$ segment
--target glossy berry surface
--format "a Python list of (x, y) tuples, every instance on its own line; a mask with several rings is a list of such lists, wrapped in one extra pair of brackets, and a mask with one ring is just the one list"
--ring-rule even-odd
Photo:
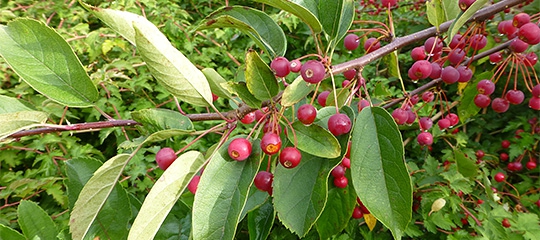
[(485, 108), (489, 106), (491, 102), (491, 98), (489, 96), (482, 94), (477, 94), (474, 99), (474, 102), (477, 107), (481, 108)]
[(165, 170), (177, 159), (177, 155), (176, 155), (174, 150), (171, 148), (166, 147), (159, 150), (156, 155), (156, 161), (160, 169)]
[(431, 133), (427, 132), (423, 132), (419, 134), (417, 138), (417, 142), (422, 146), (432, 145), (433, 141), (433, 137)]
[(254, 180), (254, 184), (256, 187), (259, 190), (271, 193), (272, 187), (273, 178), (273, 174), (269, 172), (265, 171), (262, 171), (258, 172)]
[(446, 66), (448, 67), (443, 68), (441, 72), (441, 79), (447, 84), (451, 84), (456, 83), (459, 79), (460, 76), (458, 70), (451, 66)]
[(293, 147), (285, 147), (281, 152), (279, 156), (279, 160), (282, 166), (286, 168), (293, 168), (297, 166), (300, 163), (302, 156), (300, 152), (297, 148)]
[(339, 178), (345, 176), (346, 169), (342, 164), (338, 165), (332, 169), (331, 174), (334, 178)]
[(434, 100), (434, 96), (435, 97), (433, 92), (431, 91), (427, 91), (421, 94), (423, 95), (421, 96), (423, 101), (426, 102), (432, 102)]
[(324, 66), (321, 62), (314, 60), (310, 60), (303, 64), (300, 72), (302, 77), (306, 82), (314, 84), (321, 82), (324, 78), (325, 74), (325, 70)]
[(397, 108), (391, 114), (395, 121), (398, 125), (402, 125), (405, 124), (408, 119), (408, 115), (407, 111), (406, 111), (401, 108)]
[(493, 93), (495, 89), (495, 85), (492, 81), (485, 79), (480, 81), (479, 81), (477, 85), (477, 89), (480, 94), (489, 95)]
[(506, 99), (500, 98), (494, 98), (491, 104), (493, 110), (498, 113), (503, 113), (507, 111), (509, 107), (509, 103)]
[(300, 106), (297, 111), (297, 116), (298, 120), (304, 124), (309, 125), (313, 123), (317, 115), (317, 111), (315, 107), (313, 105), (309, 104), (305, 104), (301, 106)]
[(361, 208), (358, 206), (356, 206), (353, 211), (352, 218), (357, 219), (359, 219), (363, 217), (363, 214)]
[(511, 225), (508, 219), (506, 218), (504, 218), (501, 223), (503, 227), (507, 228), (511, 227)]
[(273, 155), (277, 153), (278, 153), (281, 148), (282, 143), (281, 139), (278, 134), (271, 132), (267, 132), (269, 133), (265, 133), (261, 140), (260, 144), (263, 151), (265, 153), (269, 155)]
[(355, 34), (351, 33), (351, 34), (346, 35), (344, 39), (344, 47), (349, 50), (352, 51), (358, 48), (359, 44), (360, 44), (359, 37)]
[(296, 73), (300, 71), (302, 66), (302, 64), (299, 59), (295, 59), (291, 61), (290, 62), (289, 68), (291, 72), (295, 72)]
[(409, 77), (414, 80), (423, 79), (428, 78), (426, 77), (430, 76), (432, 70), (432, 66), (430, 62), (426, 60), (419, 60), (414, 63), (411, 68)]
[(290, 62), (284, 57), (277, 57), (271, 62), (270, 66), (271, 68), (274, 72), (277, 77), (286, 77), (290, 72)]
[(335, 186), (339, 188), (343, 188), (347, 187), (348, 183), (348, 179), (344, 176), (338, 178), (334, 178), (333, 182)]
[(500, 172), (496, 174), (495, 173), (494, 180), (498, 182), (502, 182), (504, 181), (506, 177), (504, 173)]
[(250, 141), (244, 138), (237, 138), (233, 140), (229, 143), (228, 149), (228, 153), (231, 158), (238, 161), (242, 161), (246, 159), (250, 156), (252, 150), (252, 146)]
[(525, 96), (523, 92), (519, 90), (510, 90), (506, 93), (505, 97), (508, 102), (515, 105), (520, 104), (524, 101)]
[(244, 124), (250, 124), (254, 122), (256, 118), (255, 111), (251, 112), (245, 115), (244, 116), (240, 121)]
[(196, 193), (197, 188), (200, 181), (201, 176), (197, 175), (190, 180), (190, 181), (187, 187), (190, 192), (194, 194)]
[(537, 163), (535, 161), (531, 160), (532, 161), (528, 161), (526, 164), (526, 168), (530, 170), (534, 170), (537, 166)]
[(345, 134), (349, 132), (351, 128), (351, 119), (345, 114), (343, 114), (339, 113), (341, 114), (336, 114), (331, 116), (328, 121), (328, 128), (331, 133), (336, 136), (339, 136)]
[(507, 149), (505, 148), (510, 148), (508, 147), (512, 144), (511, 143), (509, 140), (503, 140), (501, 143), (501, 147)]
[(326, 106), (326, 101), (330, 93), (329, 91), (324, 91), (320, 93), (317, 98), (317, 102), (320, 103), (318, 104), (324, 107)]
[(540, 27), (534, 23), (530, 22), (529, 22), (520, 27), (517, 34), (520, 39), (530, 45), (534, 45), (540, 43)]
[(433, 125), (433, 122), (431, 118), (427, 117), (423, 117), (419, 119), (419, 123), (420, 129), (425, 131), (430, 129)]

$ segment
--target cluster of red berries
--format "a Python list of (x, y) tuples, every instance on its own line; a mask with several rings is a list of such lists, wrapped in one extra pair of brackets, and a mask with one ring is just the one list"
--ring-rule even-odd
[[(356, 50), (359, 46), (360, 44), (360, 40), (359, 36), (353, 33), (349, 33), (351, 34), (346, 35), (344, 39), (344, 47), (348, 50), (352, 51)], [(370, 37), (372, 38), (369, 38), (364, 42), (363, 47), (366, 53), (369, 53), (374, 51), (380, 48), (381, 46), (380, 41), (376, 38)]]
[(284, 57), (277, 57), (271, 62), (270, 66), (273, 71), (277, 77), (286, 77), (291, 72), (299, 72), (304, 80), (309, 83), (316, 84), (320, 82), (324, 79), (326, 71), (324, 65), (321, 61), (313, 60), (309, 60), (303, 64), (297, 59), (290, 61)]
[(382, 1), (376, 0), (360, 0), (360, 4), (364, 9), (368, 8), (369, 9), (375, 9), (372, 11), (363, 11), (370, 15), (377, 15), (379, 14), (389, 7), (391, 8), (397, 6), (397, 4), (398, 0), (380, 0)]
[(355, 219), (359, 219), (363, 217), (365, 213), (366, 214), (370, 214), (370, 212), (364, 205), (361, 200), (357, 197), (357, 207), (356, 205), (353, 211), (352, 216)]
[(348, 148), (347, 153), (346, 153), (344, 158), (342, 159), (341, 163), (332, 169), (331, 174), (334, 178), (333, 182), (334, 186), (338, 187), (339, 188), (346, 188), (348, 184), (348, 178), (345, 176), (347, 169), (350, 169), (350, 150), (351, 144), (349, 141)]
[[(177, 156), (175, 152), (172, 148), (166, 147), (161, 149), (156, 153), (157, 154), (155, 158), (159, 168), (163, 170), (164, 170), (168, 169), (171, 164), (177, 159)], [(200, 175), (195, 175), (190, 181), (187, 187), (190, 192), (194, 194), (196, 192), (198, 184), (200, 180)]]

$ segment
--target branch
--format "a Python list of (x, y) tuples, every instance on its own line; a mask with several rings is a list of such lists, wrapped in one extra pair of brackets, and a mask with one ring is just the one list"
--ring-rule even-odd
[(67, 131), (90, 131), (99, 130), (103, 128), (117, 127), (126, 126), (140, 125), (141, 124), (133, 120), (112, 120), (110, 121), (93, 122), (87, 123), (83, 123), (67, 125), (62, 125), (46, 127), (28, 130), (23, 130), (10, 135), (9, 138), (19, 138), (25, 136), (56, 132)]

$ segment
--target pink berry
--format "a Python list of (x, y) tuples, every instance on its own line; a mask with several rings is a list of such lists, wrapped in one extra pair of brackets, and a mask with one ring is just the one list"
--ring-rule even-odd
[(174, 150), (171, 148), (166, 147), (159, 150), (156, 155), (156, 161), (158, 165), (158, 167), (162, 169), (162, 170), (166, 170), (177, 158), (177, 155), (176, 155)]
[(351, 124), (352, 124), (350, 119), (346, 114), (342, 114), (340, 113), (331, 116), (328, 121), (328, 128), (331, 133), (335, 136), (339, 136), (345, 134), (349, 132), (351, 128)]
[(245, 115), (244, 116), (240, 121), (244, 124), (250, 124), (254, 122), (256, 117), (255, 115), (255, 111), (254, 111), (252, 112), (251, 112)]
[(529, 107), (535, 110), (540, 110), (540, 97), (533, 96), (529, 101)]
[(367, 99), (363, 99), (359, 101), (358, 104), (358, 110), (359, 112), (362, 111), (363, 108), (371, 106), (370, 105), (369, 101), (365, 100)]
[(422, 94), (422, 98), (424, 102), (432, 102), (434, 100), (434, 96), (435, 97), (433, 92), (431, 91), (427, 91), (423, 93)]
[(487, 39), (484, 35), (480, 34), (475, 34), (477, 35), (472, 36), (470, 40), (471, 42), (471, 47), (476, 50), (479, 50), (484, 48), (487, 44)]
[(505, 97), (508, 101), (510, 103), (516, 105), (522, 103), (525, 97), (523, 92), (519, 90), (510, 90), (506, 93)]
[(351, 33), (351, 34), (346, 35), (344, 39), (344, 47), (349, 50), (352, 51), (358, 48), (359, 44), (360, 44), (359, 37), (355, 34)]
[(452, 84), (458, 81), (459, 77), (459, 73), (455, 68), (451, 66), (446, 66), (448, 67), (443, 68), (441, 74), (441, 79), (447, 84)]
[(338, 165), (332, 169), (331, 174), (334, 178), (339, 178), (345, 176), (346, 169), (342, 164)]
[(432, 67), (432, 69), (431, 73), (429, 77), (432, 79), (435, 79), (440, 78), (442, 69), (441, 65), (440, 65), (437, 63), (431, 63)]
[(388, 8), (386, 7), (390, 8), (393, 7), (397, 5), (397, 1), (399, 0), (381, 0), (382, 6), (384, 8)]
[(449, 126), (454, 126), (458, 124), (459, 122), (459, 118), (456, 114), (452, 113), (449, 113), (445, 118), (449, 120), (451, 125)]
[(525, 65), (530, 67), (534, 66), (537, 62), (538, 60), (538, 56), (533, 52), (528, 52), (523, 59), (523, 61)]
[(490, 54), (489, 57), (491, 63), (496, 63), (500, 62), (503, 58), (503, 57), (501, 52), (495, 52), (497, 53)]
[(348, 80), (350, 80), (354, 79), (354, 78), (356, 75), (356, 69), (350, 69), (344, 72), (343, 73), (344, 77)]
[(489, 106), (491, 102), (491, 100), (489, 96), (483, 94), (479, 94), (475, 96), (474, 101), (475, 105), (480, 108), (485, 108)]
[(374, 51), (380, 48), (380, 42), (375, 38), (369, 38), (365, 41), (364, 46), (364, 48), (367, 53), (373, 52)]
[(459, 48), (457, 48), (453, 50), (448, 54), (448, 59), (453, 65), (457, 65), (462, 62), (465, 58), (466, 53), (463, 49)]
[(281, 139), (278, 134), (277, 134), (273, 132), (268, 132), (263, 135), (263, 136), (260, 143), (262, 151), (269, 155), (273, 155), (277, 153), (281, 148), (282, 143)]
[(504, 181), (506, 176), (505, 175), (504, 173), (500, 172), (498, 173), (494, 176), (494, 180), (498, 182), (502, 182)]
[(433, 137), (431, 133), (427, 132), (423, 132), (419, 134), (417, 138), (417, 141), (421, 146), (432, 145), (433, 141)]
[(458, 3), (458, 5), (462, 11), (466, 11), (476, 0), (459, 0)]
[(300, 163), (302, 156), (300, 152), (297, 148), (293, 147), (285, 147), (281, 152), (279, 156), (279, 160), (282, 166), (286, 168), (293, 168), (297, 166)]
[(525, 24), (530, 22), (530, 16), (526, 13), (517, 13), (513, 18), (512, 25), (518, 28), (519, 28)]
[(526, 164), (526, 168), (530, 170), (534, 170), (537, 166), (537, 163), (534, 161), (528, 161)]
[(531, 92), (533, 97), (540, 97), (540, 84), (538, 84), (534, 86)]
[(254, 184), (259, 190), (271, 193), (272, 190), (273, 174), (269, 172), (265, 171), (262, 171), (258, 172), (254, 180)]
[(433, 123), (432, 119), (428, 117), (423, 117), (419, 119), (419, 125), (421, 130), (426, 131), (430, 129), (432, 127)]
[(503, 227), (507, 228), (511, 227), (511, 225), (508, 219), (506, 218), (504, 218), (501, 223)]
[(472, 77), (473, 73), (471, 69), (465, 66), (461, 65), (457, 67), (459, 74), (458, 82), (468, 82)]
[(445, 118), (440, 120), (437, 123), (441, 131), (442, 130), (449, 128), (451, 125), (451, 124), (450, 120), (449, 120)]
[[(424, 46), (425, 51), (431, 54), (434, 54), (442, 51), (443, 47), (443, 43), (441, 39), (440, 38), (430, 37), (425, 41)], [(437, 40), (437, 41), (435, 40), (436, 38)]]
[(432, 66), (430, 62), (426, 60), (418, 60), (420, 61), (416, 61), (411, 67), (411, 72), (414, 77), (411, 77), (413, 80), (424, 79), (430, 76), (432, 70)]
[(485, 79), (478, 82), (477, 87), (477, 89), (480, 94), (489, 95), (493, 93), (495, 89), (495, 85), (492, 81)]
[(350, 168), (350, 158), (346, 157), (344, 157), (341, 164), (342, 165), (346, 168)]
[(519, 39), (513, 39), (509, 47), (513, 52), (517, 53), (521, 53), (525, 51), (526, 51), (529, 46), (529, 44)]
[(357, 219), (359, 219), (363, 217), (363, 214), (361, 208), (358, 206), (356, 206), (353, 211), (352, 218)]
[(508, 160), (509, 159), (509, 155), (508, 154), (503, 152), (504, 153), (500, 153), (499, 157), (500, 161), (504, 161), (503, 162)]
[(411, 52), (411, 58), (415, 61), (424, 60), (426, 58), (426, 54), (423, 46), (419, 46), (421, 47), (415, 47)]
[(228, 149), (228, 153), (231, 158), (238, 161), (243, 161), (249, 157), (251, 153), (252, 149), (252, 146), (250, 141), (244, 138), (237, 138), (233, 140), (229, 143)]
[(328, 91), (324, 91), (320, 93), (317, 98), (317, 102), (323, 107), (327, 106), (326, 105), (326, 101), (328, 96), (329, 96), (330, 92)]
[(195, 175), (190, 181), (187, 187), (189, 191), (193, 194), (195, 194), (199, 183), (200, 181), (200, 177), (199, 175)]
[(295, 59), (291, 61), (290, 62), (290, 66), (289, 64), (290, 71), (297, 73), (298, 72), (301, 70), (302, 64), (299, 59)]
[(297, 111), (297, 116), (298, 120), (304, 124), (308, 125), (313, 123), (317, 115), (317, 111), (315, 107), (313, 105), (309, 104), (305, 104), (301, 106), (300, 106)]
[(525, 24), (520, 27), (517, 34), (521, 40), (529, 44), (530, 45), (534, 45), (540, 43), (540, 28), (537, 24), (530, 22)]
[(499, 113), (503, 113), (507, 111), (509, 107), (509, 103), (506, 99), (500, 98), (494, 98), (491, 104), (492, 109), (496, 112)]
[(401, 108), (397, 108), (392, 112), (392, 116), (397, 124), (400, 125), (401, 125), (405, 124), (408, 118), (408, 114), (407, 111), (406, 111)]
[(320, 62), (315, 60), (310, 60), (303, 64), (301, 70), (301, 75), (304, 80), (309, 83), (315, 84), (320, 82), (324, 79), (325, 73), (325, 69), (324, 65)]
[(274, 71), (276, 76), (279, 77), (286, 77), (290, 72), (290, 64), (286, 57), (282, 57), (281, 56), (276, 58), (271, 62), (270, 66), (273, 71)]
[(484, 151), (480, 150), (477, 150), (475, 154), (475, 155), (477, 158), (478, 159), (482, 159), (485, 155)]

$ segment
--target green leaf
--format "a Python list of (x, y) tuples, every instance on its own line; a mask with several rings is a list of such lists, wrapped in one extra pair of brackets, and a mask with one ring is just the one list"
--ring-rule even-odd
[(218, 153), (213, 156), (206, 167), (199, 183), (193, 206), (192, 233), (194, 239), (233, 239), (236, 233), (236, 229), (239, 222), (242, 211), (247, 201), (249, 188), (251, 186), (259, 168), (261, 153), (258, 140), (252, 142), (253, 149), (249, 158), (241, 162), (230, 159), (227, 150), (229, 144), (231, 139), (219, 149)]
[(203, 73), (169, 42), (165, 35), (162, 34), (157, 27), (147, 20), (143, 19), (132, 23), (135, 30), (135, 40), (138, 52), (146, 63), (152, 74), (161, 85), (176, 97), (181, 100), (197, 106), (208, 106), (212, 105), (212, 94), (209, 83)]
[(257, 189), (253, 184), (248, 193), (248, 198), (246, 204), (243, 209), (240, 219), (242, 219), (250, 212), (258, 208), (266, 202), (269, 197), (269, 193), (261, 191)]
[(412, 183), (404, 161), (404, 152), (402, 138), (398, 128), (393, 118), (385, 109), (378, 107), (369, 107), (363, 109), (357, 118), (354, 126), (352, 140), (351, 157), (351, 171), (352, 181), (357, 194), (371, 213), (392, 232), (395, 239), (400, 239), (412, 217)]
[(489, 0), (477, 0), (470, 6), (469, 7), (466, 11), (459, 15), (457, 17), (448, 30), (448, 36), (445, 40), (448, 45), (454, 36), (459, 30), (476, 12), (486, 4)]
[(26, 238), (21, 234), (15, 230), (11, 228), (4, 225), (0, 224), (0, 239), (13, 240), (26, 240)]
[(101, 166), (94, 174), (83, 188), (75, 204), (70, 217), (70, 229), (73, 239), (77, 240), (84, 238), (110, 194), (125, 166), (130, 159), (130, 155), (126, 154), (120, 154), (110, 159)]
[(458, 113), (460, 121), (465, 122), (470, 118), (476, 115), (481, 109), (474, 104), (474, 99), (478, 93), (476, 86), (478, 82), (484, 79), (490, 79), (493, 74), (490, 70), (489, 72), (480, 73), (474, 77), (474, 81), (469, 82), (469, 83), (464, 90), (461, 97), (460, 102), (458, 106)]
[(35, 109), (32, 109), (20, 102), (18, 99), (1, 95), (0, 96), (0, 114), (8, 113), (12, 113), (24, 111), (32, 111)]
[(348, 184), (346, 188), (342, 189), (335, 187), (330, 187), (328, 191), (328, 199), (325, 207), (315, 226), (319, 234), (320, 239), (330, 239), (334, 235), (340, 233), (348, 224), (355, 206), (356, 206), (356, 194), (351, 184)]
[(142, 124), (145, 129), (152, 133), (162, 130), (176, 129), (185, 130), (194, 130), (193, 124), (189, 118), (178, 112), (167, 109), (156, 109), (145, 109), (137, 111), (131, 113), (132, 119)]
[(292, 124), (295, 134), (287, 134), (288, 140), (294, 143), (295, 141), (294, 136), (296, 133), (297, 140), (297, 144), (296, 146), (298, 149), (318, 157), (327, 158), (335, 158), (340, 156), (341, 151), (341, 147), (338, 141), (335, 136), (330, 133), (329, 131), (318, 125), (314, 124), (307, 126), (302, 123), (298, 121)]
[(436, 27), (438, 29), (440, 28), (439, 27), (442, 23), (447, 21), (447, 19), (445, 15), (445, 10), (444, 12), (442, 0), (430, 0), (426, 2), (426, 10), (428, 18), (429, 23)]
[(324, 209), (325, 204), (327, 200), (327, 182), (329, 171), (342, 159), (325, 159), (310, 155), (302, 151), (302, 160), (299, 165), (292, 169), (288, 169), (278, 164), (274, 172), (273, 190), (274, 206), (280, 220), (290, 231), (296, 234), (301, 238), (305, 236), (313, 226)]
[(129, 233), (128, 239), (153, 239), (165, 219), (191, 180), (199, 170), (203, 167), (205, 160), (201, 153), (194, 151), (190, 151), (183, 154), (177, 158), (156, 182), (146, 197), (142, 206), (133, 224)]
[(195, 131), (191, 130), (170, 129), (168, 130), (163, 130), (156, 132), (153, 133), (144, 140), (142, 144), (153, 142), (158, 142), (163, 141), (169, 139), (173, 137), (192, 134)]
[(21, 130), (27, 129), (35, 126), (39, 126), (47, 121), (48, 114), (38, 111), (19, 111), (21, 112), (4, 113), (0, 115), (0, 140), (5, 138), (10, 135)]
[(283, 93), (281, 101), (281, 104), (286, 107), (291, 106), (295, 104), (303, 99), (310, 93), (315, 90), (316, 86), (316, 84), (309, 84), (305, 81), (303, 79), (300, 75), (290, 84), (286, 87)]
[(30, 19), (17, 19), (17, 20), (9, 22), (7, 26), (0, 26), (0, 54), (18, 75), (29, 85), (37, 91), (55, 101), (66, 106), (75, 107), (91, 107), (98, 97), (98, 92), (81, 63), (67, 42), (57, 33), (52, 29), (40, 22)]
[(479, 174), (478, 173), (478, 167), (474, 161), (465, 156), (466, 155), (459, 150), (457, 149), (454, 150), (454, 154), (456, 161), (459, 174), (460, 172), (463, 176), (468, 177), (474, 177)]
[(136, 46), (135, 35), (135, 31), (133, 27), (133, 22), (138, 21), (147, 21), (144, 17), (130, 12), (108, 9), (103, 9), (92, 6), (85, 3), (81, 0), (78, 2), (87, 10), (97, 17), (112, 29), (118, 33), (132, 44)]
[(313, 33), (318, 33), (322, 31), (322, 26), (318, 19), (318, 0), (254, 0), (257, 2), (263, 3), (280, 9), (288, 12), (296, 16), (309, 26)]
[(401, 73), (399, 67), (399, 63), (398, 52), (397, 50), (383, 57), (384, 61), (386, 64), (388, 68), (388, 72), (389, 76), (392, 76), (398, 78), (401, 82), (402, 80), (402, 78)]
[(444, 10), (446, 18), (446, 19), (451, 20), (449, 19), (454, 19), (462, 12), (460, 8), (459, 7), (459, 0), (442, 0), (442, 6)]
[(275, 218), (275, 213), (273, 205), (271, 201), (267, 201), (267, 202), (257, 209), (253, 211), (248, 214), (248, 228), (250, 240), (263, 240), (267, 239), (271, 229), (272, 229)]
[(232, 98), (231, 93), (223, 87), (227, 82), (221, 75), (212, 68), (203, 68), (202, 71), (209, 83), (212, 93), (213, 93), (218, 96), (223, 98), (230, 99)]
[[(339, 89), (335, 89), (337, 96), (337, 102), (338, 106), (343, 106), (347, 100), (350, 94), (350, 90), (346, 88), (337, 88)], [(331, 91), (327, 98), (326, 102), (326, 106), (335, 106), (335, 102), (334, 91)]]
[(267, 64), (261, 59), (257, 52), (253, 51), (249, 51), (246, 56), (246, 67), (244, 75), (248, 89), (257, 99), (262, 101), (269, 100), (277, 94), (279, 90), (278, 82), (274, 74)]
[(354, 8), (354, 0), (335, 0), (333, 1), (319, 1), (318, 8), (319, 13), (318, 18), (322, 25), (325, 32), (329, 37), (330, 45), (332, 50), (338, 43), (347, 33), (352, 24), (355, 15)]
[(36, 203), (26, 200), (22, 200), (19, 205), (17, 210), (18, 218), (18, 222), (24, 234), (27, 239), (32, 239), (36, 238), (41, 239), (56, 239), (57, 234), (58, 234), (56, 225), (48, 214), (40, 207)]
[(262, 103), (260, 100), (259, 100), (249, 91), (247, 86), (245, 82), (240, 82), (232, 83), (234, 82), (229, 82), (229, 86), (230, 86), (232, 91), (244, 102), (248, 105), (253, 108), (260, 108)]
[[(96, 236), (100, 236), (104, 238), (119, 239), (126, 239), (128, 232), (128, 225), (132, 214), (127, 193), (117, 182), (113, 189), (89, 230), (87, 236), (93, 238)], [(68, 189), (68, 196), (71, 210), (84, 186), (102, 164), (99, 160), (88, 157), (77, 157), (66, 162), (68, 179), (66, 184)]]
[(233, 6), (231, 7), (224, 7), (215, 11), (206, 18), (196, 29), (199, 30), (213, 28), (219, 28), (230, 27), (235, 28), (246, 34), (261, 48), (266, 50), (273, 58), (277, 56), (283, 56), (286, 51), (287, 44), (284, 32), (274, 20), (265, 13), (259, 10), (243, 6)]

